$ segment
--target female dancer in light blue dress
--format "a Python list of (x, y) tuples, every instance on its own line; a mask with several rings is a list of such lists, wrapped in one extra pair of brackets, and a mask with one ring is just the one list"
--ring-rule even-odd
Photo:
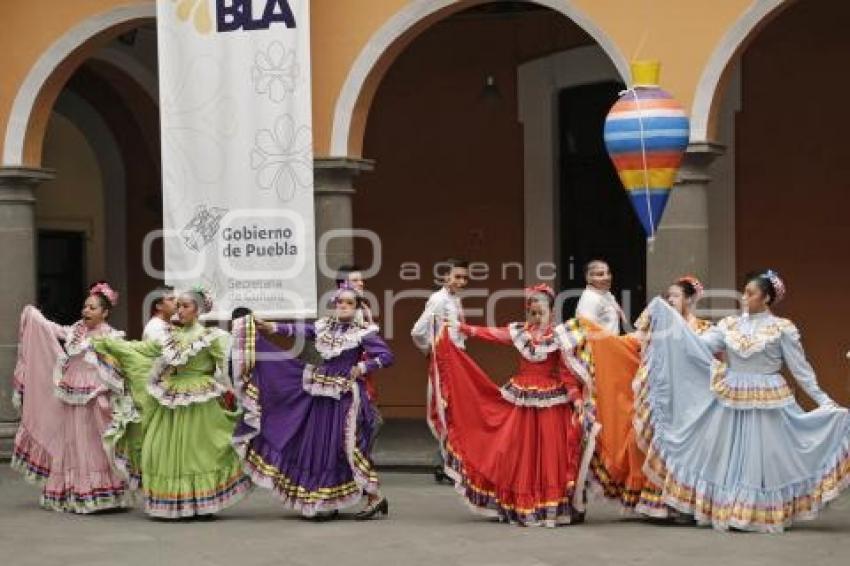
[[(657, 298), (650, 306), (651, 334), (639, 374), (648, 380), (646, 389), (637, 397), (635, 425), (639, 437), (646, 441), (647, 457), (644, 471), (662, 490), (664, 502), (700, 523), (722, 530), (731, 528), (761, 532), (780, 532), (795, 520), (812, 519), (850, 483), (850, 415), (819, 388), (814, 372), (805, 357), (797, 328), (788, 320), (773, 315), (769, 308), (783, 297), (786, 287), (774, 271), (750, 277), (743, 296), (747, 314), (727, 318), (699, 337), (670, 306)], [(819, 408), (804, 413), (780, 371), (785, 364), (801, 387)], [(725, 352), (726, 364), (714, 358), (714, 353)]]

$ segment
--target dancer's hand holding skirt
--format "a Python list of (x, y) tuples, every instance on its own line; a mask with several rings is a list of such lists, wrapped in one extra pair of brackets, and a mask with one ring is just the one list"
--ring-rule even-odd
[(159, 518), (176, 518), (213, 514), (236, 503), (247, 494), (251, 486), (249, 478), (244, 474), (239, 456), (230, 442), (239, 414), (223, 408), (220, 399), (227, 391), (216, 379), (216, 374), (224, 371), (228, 337), (219, 330), (196, 325), (172, 330), (170, 340), (165, 344), (104, 339), (94, 345), (105, 359), (117, 362), (127, 377), (133, 397), (142, 419), (116, 434), (112, 439), (117, 459), (125, 461), (127, 468), (141, 481), (146, 513)]
[(433, 429), (446, 431), (442, 441), (446, 472), (455, 482), (455, 487), (473, 511), (514, 524), (551, 527), (569, 523), (581, 516), (584, 509), (580, 464), (582, 460), (582, 427), (573, 407), (580, 394), (580, 385), (563, 364), (559, 347), (553, 344), (548, 350), (531, 354), (519, 343), (520, 329), (512, 337), (510, 329), (493, 329), (464, 325), (463, 330), (471, 337), (508, 345), (514, 343), (521, 352), (519, 372), (503, 387), (499, 388), (464, 351), (458, 348), (447, 336), (445, 330), (439, 335), (434, 348), (431, 374), (432, 388), (442, 421)]

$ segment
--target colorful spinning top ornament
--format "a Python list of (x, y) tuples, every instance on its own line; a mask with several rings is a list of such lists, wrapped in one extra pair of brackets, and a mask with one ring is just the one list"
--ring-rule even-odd
[(604, 141), (610, 157), (628, 194), (649, 241), (653, 242), (689, 140), (689, 120), (682, 106), (668, 93), (659, 87), (660, 62), (648, 60), (632, 62), (633, 87), (622, 93), (607, 115), (604, 127)]

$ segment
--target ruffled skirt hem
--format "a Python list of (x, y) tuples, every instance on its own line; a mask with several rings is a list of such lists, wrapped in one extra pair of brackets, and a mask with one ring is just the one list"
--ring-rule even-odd
[[(256, 485), (271, 490), (285, 507), (299, 512), (306, 517), (311, 517), (321, 513), (347, 509), (357, 504), (365, 494), (374, 495), (378, 493), (377, 476), (374, 481), (362, 486), (354, 479), (334, 485), (325, 485), (318, 487), (307, 487), (304, 482), (293, 479), (293, 475), (268, 462), (254, 448), (249, 448), (243, 465), (245, 471)], [(357, 459), (363, 463), (364, 473), (374, 475), (370, 464), (360, 455)]]
[[(652, 483), (660, 488), (663, 503), (683, 514), (693, 516), (698, 525), (709, 525), (718, 530), (733, 529), (765, 533), (779, 533), (796, 521), (813, 519), (850, 484), (850, 420), (845, 419), (845, 423), (834, 423), (835, 433), (843, 436), (833, 451), (807, 477), (773, 487), (753, 487), (740, 480), (721, 484), (706, 476), (702, 469), (682, 458), (672, 458), (666, 447), (664, 410), (659, 408), (660, 402), (653, 387), (666, 388), (666, 382), (655, 384), (652, 364), (643, 364), (635, 381), (636, 403), (634, 425), (639, 446), (647, 452), (643, 470)], [(715, 398), (708, 406), (707, 411), (722, 411), (730, 414), (748, 414), (755, 418), (746, 420), (746, 426), (754, 426), (772, 413), (783, 412), (789, 419), (800, 418), (789, 407), (777, 408), (730, 409)], [(788, 438), (788, 450), (794, 450), (792, 440)], [(647, 359), (653, 360), (651, 351)], [(774, 453), (773, 458), (782, 457)]]
[(236, 472), (221, 470), (204, 474), (195, 474), (189, 480), (191, 485), (187, 488), (185, 475), (179, 478), (145, 476), (143, 490), (145, 512), (150, 516), (167, 519), (176, 519), (216, 513), (237, 503), (250, 493), (252, 486), (251, 480), (239, 468)]
[(469, 471), (464, 469), (464, 464), (450, 446), (446, 446), (444, 471), (455, 483), (455, 489), (470, 509), (477, 514), (497, 519), (501, 522), (528, 527), (540, 526), (551, 528), (570, 524), (584, 514), (575, 509), (572, 503), (575, 493), (575, 483), (564, 486), (563, 493), (554, 498), (542, 498), (530, 504), (516, 505), (516, 494), (504, 493), (498, 494), (482, 480), (474, 479)]
[(87, 514), (112, 509), (132, 506), (134, 499), (125, 482), (108, 472), (96, 471), (80, 476), (70, 470), (65, 473), (66, 478), (61, 488), (51, 484), (59, 483), (50, 477), (61, 472), (53, 469), (51, 455), (21, 426), (18, 431), (10, 467), (20, 473), (28, 483), (42, 486), (41, 506), (54, 511)]

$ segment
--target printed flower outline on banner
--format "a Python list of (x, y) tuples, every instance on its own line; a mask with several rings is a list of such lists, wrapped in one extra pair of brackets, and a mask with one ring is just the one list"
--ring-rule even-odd
[[(210, 184), (219, 182), (224, 176), (228, 162), (225, 141), (238, 131), (238, 116), (234, 99), (225, 94), (225, 74), (222, 63), (209, 56), (200, 56), (185, 60), (181, 53), (161, 62), (161, 113), (163, 126), (162, 137), (163, 152), (174, 157), (163, 161), (163, 189), (180, 196), (175, 198), (171, 205), (183, 205), (187, 188), (197, 184)], [(198, 92), (191, 87), (197, 84), (204, 84), (210, 87)], [(168, 43), (180, 50), (180, 41), (173, 40)], [(159, 32), (173, 34), (173, 30), (163, 29)]]
[(186, 22), (191, 19), (194, 27), (200, 34), (209, 34), (212, 30), (212, 20), (209, 3), (209, 0), (172, 0), (172, 3), (177, 3), (176, 12), (177, 16), (181, 21)]
[(312, 132), (308, 126), (296, 126), (293, 118), (286, 113), (276, 119), (273, 130), (263, 129), (256, 132), (255, 145), (251, 153), (251, 167), (257, 171), (256, 182), (262, 190), (275, 190), (280, 200), (287, 203), (293, 199), (298, 188), (309, 188), (312, 180)]
[(276, 103), (284, 102), (287, 94), (294, 92), (300, 69), (296, 61), (296, 50), (288, 50), (279, 42), (272, 42), (265, 52), (259, 51), (255, 56), (255, 63), (252, 69), (252, 74), (255, 90), (258, 94), (268, 94), (270, 100)]
[(195, 214), (184, 227), (181, 231), (181, 236), (187, 247), (197, 252), (211, 243), (219, 230), (221, 220), (228, 211), (227, 209), (218, 207), (208, 207), (203, 204), (199, 204), (195, 210)]

